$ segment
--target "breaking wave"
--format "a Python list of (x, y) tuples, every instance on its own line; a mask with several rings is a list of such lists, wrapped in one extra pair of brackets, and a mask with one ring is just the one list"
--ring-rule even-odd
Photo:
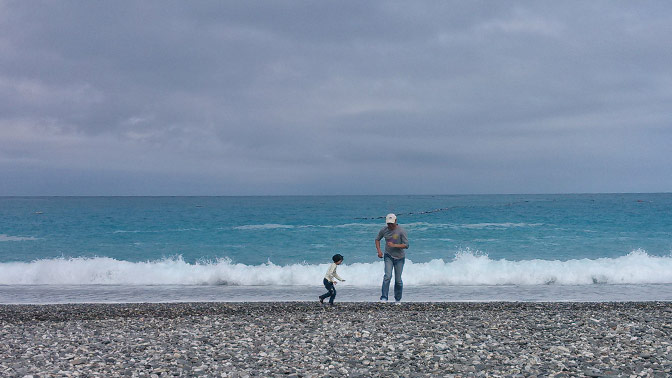
[[(210, 262), (189, 263), (178, 257), (146, 262), (131, 262), (105, 257), (89, 258), (64, 258), (37, 260), (30, 262), (16, 262), (0, 263), (0, 285), (232, 285), (253, 286), (262, 285), (320, 285), (328, 264), (303, 264), (277, 265), (270, 262), (259, 265), (238, 264), (226, 259)], [(642, 250), (636, 250), (624, 256), (613, 258), (560, 260), (525, 260), (519, 261), (497, 260), (467, 251), (458, 253), (451, 261), (437, 259), (422, 263), (406, 262), (403, 278), (405, 285), (574, 285), (597, 284), (639, 284), (672, 283), (672, 257), (651, 256)], [(345, 264), (339, 267), (339, 274), (347, 280), (343, 285), (361, 287), (380, 285), (383, 268), (382, 260), (371, 263), (359, 263)]]

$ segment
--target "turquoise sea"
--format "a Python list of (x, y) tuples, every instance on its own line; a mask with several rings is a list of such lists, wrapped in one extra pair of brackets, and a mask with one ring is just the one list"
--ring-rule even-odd
[(256, 197), (0, 197), (0, 303), (209, 301), (314, 300), (323, 290), (320, 282), (334, 252), (346, 256), (338, 273), (348, 281), (338, 286), (337, 300), (369, 301), (378, 299), (383, 267), (374, 247), (374, 239), (388, 212), (397, 213), (399, 224), (406, 229), (410, 241), (404, 275), (405, 301), (551, 301), (672, 300), (672, 194), (580, 194), (572, 195), (336, 196)]

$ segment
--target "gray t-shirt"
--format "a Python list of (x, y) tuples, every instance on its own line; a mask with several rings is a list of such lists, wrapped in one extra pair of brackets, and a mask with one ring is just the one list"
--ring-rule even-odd
[(405, 250), (402, 248), (393, 248), (388, 246), (387, 243), (391, 242), (395, 244), (405, 244), (407, 249), (410, 246), (408, 240), (406, 232), (403, 228), (397, 225), (395, 229), (391, 230), (386, 226), (381, 229), (375, 239), (379, 241), (384, 238), (385, 240), (385, 253), (389, 254), (392, 258), (396, 259), (400, 259), (405, 257)]

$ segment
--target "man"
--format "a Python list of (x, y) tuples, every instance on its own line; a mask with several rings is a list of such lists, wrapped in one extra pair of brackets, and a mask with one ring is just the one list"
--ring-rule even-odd
[[(382, 293), (380, 299), (381, 302), (387, 302), (392, 271), (394, 270), (395, 283), (394, 288), (394, 295), (396, 304), (400, 304), (402, 296), (403, 284), (401, 277), (405, 260), (405, 251), (409, 246), (407, 235), (405, 230), (397, 224), (397, 219), (395, 214), (390, 213), (386, 217), (386, 226), (380, 230), (375, 240), (376, 247), (379, 258), (384, 258), (385, 270), (382, 286)], [(385, 238), (385, 253), (381, 252), (380, 240)]]

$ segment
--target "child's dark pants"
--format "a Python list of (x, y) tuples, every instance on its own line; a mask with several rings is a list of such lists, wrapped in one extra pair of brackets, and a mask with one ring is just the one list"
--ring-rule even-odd
[(326, 279), (323, 279), (323, 283), (328, 292), (324, 294), (319, 297), (322, 301), (323, 300), (330, 296), (329, 303), (329, 304), (333, 304), (334, 300), (336, 296), (336, 290), (334, 284)]

